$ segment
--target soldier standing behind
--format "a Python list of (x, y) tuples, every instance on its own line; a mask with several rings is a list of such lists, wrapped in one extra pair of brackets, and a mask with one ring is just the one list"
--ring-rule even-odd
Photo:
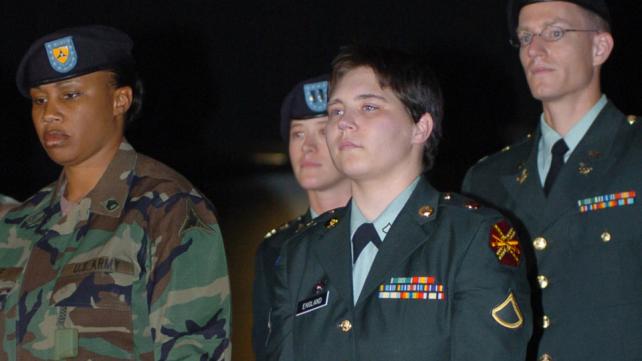
[(306, 213), (269, 232), (257, 251), (255, 267), (255, 276), (253, 298), (253, 345), (257, 361), (265, 360), (265, 346), (270, 333), (269, 314), (272, 307), (272, 298), (271, 294), (275, 275), (275, 263), (283, 243), (314, 218), (329, 210), (345, 206), (350, 197), (350, 181), (336, 169), (329, 154), (325, 137), (325, 131), (328, 120), (327, 109), (328, 74), (299, 82), (284, 99), (281, 109), (281, 132), (283, 139), (289, 144), (289, 156), (297, 182), (306, 191), (310, 207)]
[(533, 289), (536, 326), (530, 358), (545, 361), (607, 360), (630, 361), (642, 359), (642, 212), (637, 195), (642, 188), (642, 124), (637, 117), (623, 115), (601, 91), (600, 78), (602, 66), (610, 56), (614, 43), (610, 30), (609, 10), (604, 0), (547, 1), (515, 0), (510, 2), (510, 25), (532, 96), (542, 103), (543, 111), (536, 132), (522, 142), (483, 160), (469, 170), (464, 181), (463, 190), (503, 210), (522, 226), (522, 238), (528, 246), (533, 264), (529, 271)]
[(21, 93), (32, 100), (32, 118), (38, 138), (51, 159), (64, 168), (58, 181), (42, 189), (8, 214), (0, 224), (0, 307), (0, 359), (19, 360), (111, 360), (230, 359), (230, 291), (223, 242), (212, 204), (183, 177), (163, 164), (136, 152), (123, 136), (124, 128), (139, 113), (143, 88), (135, 72), (131, 38), (118, 30), (103, 26), (86, 26), (61, 30), (37, 40), (22, 59), (17, 74), (17, 86)]

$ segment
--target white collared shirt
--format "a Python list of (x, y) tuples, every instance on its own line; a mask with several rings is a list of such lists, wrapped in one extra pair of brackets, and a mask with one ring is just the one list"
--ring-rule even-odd
[[(541, 137), (538, 144), (537, 164), (538, 168), (539, 176), (542, 187), (544, 186), (545, 180), (551, 165), (552, 159), (551, 151), (554, 144), (563, 137), (546, 123), (543, 112), (540, 119)], [(603, 94), (598, 101), (563, 138), (569, 148), (564, 157), (564, 162), (567, 161), (588, 130), (607, 103), (607, 98)]]

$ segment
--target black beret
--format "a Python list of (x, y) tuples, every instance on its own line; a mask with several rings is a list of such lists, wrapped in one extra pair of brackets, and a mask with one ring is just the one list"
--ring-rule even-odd
[(326, 74), (299, 82), (288, 94), (283, 101), (281, 108), (281, 134), (286, 143), (289, 138), (290, 123), (292, 119), (307, 119), (327, 116), (328, 85), (329, 75)]
[(54, 82), (102, 70), (123, 66), (133, 66), (134, 60), (132, 53), (133, 42), (129, 36), (123, 32), (111, 27), (99, 25), (91, 25), (64, 29), (54, 32), (35, 41), (28, 50), (20, 62), (16, 76), (16, 82), (18, 89), (23, 96), (29, 97), (29, 89), (35, 86)]
[(599, 16), (610, 25), (611, 21), (609, 10), (605, 0), (509, 0), (508, 5), (508, 23), (510, 32), (512, 35), (518, 25), (519, 14), (522, 7), (535, 3), (551, 1), (564, 1), (572, 3), (591, 11)]

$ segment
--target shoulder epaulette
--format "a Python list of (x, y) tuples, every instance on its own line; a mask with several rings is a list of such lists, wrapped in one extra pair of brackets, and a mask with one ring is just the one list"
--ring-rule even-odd
[(462, 195), (456, 193), (450, 192), (444, 192), (441, 196), (441, 200), (440, 205), (445, 205), (465, 208), (471, 210), (476, 210), (483, 206), (478, 202), (472, 199)]
[[(497, 152), (492, 155), (500, 154), (508, 152), (513, 149), (517, 146), (522, 144), (528, 141), (532, 138), (532, 133), (528, 133), (525, 137), (514, 143), (512, 145), (508, 145), (504, 147), (498, 152)], [(486, 155), (478, 160), (477, 163), (480, 163), (484, 161), (490, 157), (490, 155)]]
[(300, 229), (301, 222), (304, 216), (300, 216), (296, 218), (278, 226), (278, 227), (274, 228), (266, 233), (264, 237), (264, 239), (270, 238), (271, 237), (280, 232), (284, 231), (288, 229), (296, 224), (300, 224), (296, 231)]
[(633, 125), (637, 123), (638, 121), (638, 116), (634, 115), (628, 115), (626, 119), (629, 124), (629, 125)]

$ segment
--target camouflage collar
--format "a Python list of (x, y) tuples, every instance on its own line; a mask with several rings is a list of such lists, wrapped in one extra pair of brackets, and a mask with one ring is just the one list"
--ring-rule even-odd
[[(90, 212), (106, 216), (119, 217), (125, 204), (129, 191), (130, 182), (134, 171), (137, 159), (137, 154), (133, 147), (124, 139), (118, 151), (106, 170), (95, 187), (88, 194), (84, 199), (89, 199), (90, 205)], [(52, 196), (52, 203), (60, 200), (60, 192), (63, 190), (66, 183), (66, 178), (63, 171), (58, 180)]]

